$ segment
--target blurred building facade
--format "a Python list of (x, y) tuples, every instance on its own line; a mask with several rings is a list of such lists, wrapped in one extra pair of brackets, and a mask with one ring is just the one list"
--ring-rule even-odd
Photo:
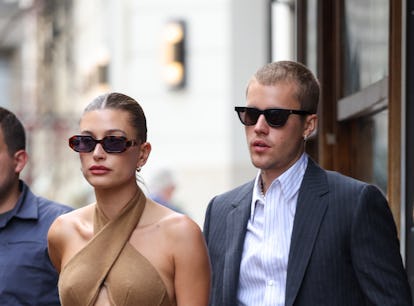
[[(206, 205), (212, 196), (253, 177), (256, 171), (250, 164), (244, 137), (244, 130), (236, 118), (232, 105), (244, 103), (245, 86), (251, 74), (268, 60), (268, 24), (261, 19), (267, 15), (268, 5), (265, 1), (197, 1), (141, 1), (67, 0), (63, 1), (43, 0), (24, 1), (2, 0), (1, 6), (3, 25), (0, 43), (1, 62), (8, 66), (2, 69), (1, 75), (8, 83), (1, 86), (7, 93), (0, 103), (16, 112), (25, 123), (29, 136), (30, 165), (23, 175), (38, 193), (77, 207), (91, 201), (91, 189), (82, 177), (77, 156), (67, 147), (67, 138), (77, 131), (78, 120), (84, 107), (95, 95), (108, 91), (120, 91), (137, 99), (145, 110), (148, 121), (148, 137), (153, 146), (151, 157), (141, 173), (144, 182), (152, 170), (165, 166), (175, 171), (180, 187), (174, 195), (188, 213), (201, 225)], [(173, 86), (168, 78), (168, 56), (171, 58), (168, 33), (172, 21), (184, 25), (185, 35), (182, 53), (185, 57), (185, 81), (182, 86)], [(19, 33), (10, 32), (15, 26), (19, 26)]]
[(319, 78), (323, 88), (319, 112), (320, 119), (318, 132), (308, 144), (308, 152), (323, 166), (378, 185), (387, 194), (402, 242), (401, 248), (410, 276), (410, 282), (414, 284), (413, 188), (414, 184), (414, 122), (410, 119), (414, 114), (414, 91), (407, 84), (413, 83), (413, 2), (408, 0), (203, 0), (87, 0), (0, 0), (0, 89), (2, 93), (0, 104), (13, 110), (21, 117), (29, 131), (29, 151), (32, 157), (25, 175), (36, 191), (57, 200), (76, 206), (92, 201), (90, 188), (82, 177), (77, 156), (67, 148), (67, 138), (76, 132), (79, 118), (84, 107), (95, 95), (108, 91), (120, 91), (137, 99), (145, 110), (148, 121), (148, 136), (154, 150), (142, 172), (143, 182), (156, 169), (167, 167), (175, 172), (180, 187), (174, 196), (201, 226), (206, 205), (211, 197), (254, 177), (256, 170), (251, 166), (244, 138), (244, 131), (233, 110), (233, 105), (243, 105), (246, 85), (251, 74), (266, 62), (283, 59), (299, 60), (309, 66)]

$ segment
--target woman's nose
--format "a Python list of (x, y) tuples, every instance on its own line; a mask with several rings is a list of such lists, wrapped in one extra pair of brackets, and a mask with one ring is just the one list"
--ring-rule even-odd
[(105, 151), (100, 143), (97, 143), (93, 151), (93, 157), (96, 158), (103, 158), (101, 157), (105, 156), (106, 152)]

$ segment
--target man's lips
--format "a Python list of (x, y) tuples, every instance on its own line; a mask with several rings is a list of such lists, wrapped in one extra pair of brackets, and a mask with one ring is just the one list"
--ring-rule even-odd
[(267, 150), (270, 146), (266, 144), (266, 142), (259, 140), (257, 140), (252, 142), (252, 149), (256, 152), (263, 152)]
[(105, 167), (105, 166), (94, 165), (89, 168), (89, 171), (90, 169), (91, 173), (96, 174), (104, 174), (110, 171), (110, 169)]

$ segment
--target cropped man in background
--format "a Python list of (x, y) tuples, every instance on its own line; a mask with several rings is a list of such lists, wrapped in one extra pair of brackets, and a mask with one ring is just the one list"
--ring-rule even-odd
[(57, 216), (72, 210), (71, 207), (59, 204), (33, 194), (29, 188), (19, 177), (28, 160), (28, 155), (25, 148), (26, 137), (24, 127), (17, 117), (7, 109), (0, 107), (0, 305), (4, 306), (29, 305), (43, 306), (50, 305), (60, 305), (57, 288), (58, 275), (49, 259), (47, 249), (47, 233), (50, 226)]

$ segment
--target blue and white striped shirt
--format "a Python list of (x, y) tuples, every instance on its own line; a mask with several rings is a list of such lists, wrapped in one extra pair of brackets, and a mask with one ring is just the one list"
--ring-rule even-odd
[(260, 170), (256, 177), (251, 207), (251, 215), (248, 223), (241, 263), (238, 292), (238, 306), (281, 306), (285, 305), (286, 276), (291, 237), (298, 193), (308, 162), (308, 157), (305, 152), (299, 160), (280, 176), (272, 182), (264, 197), (261, 193), (260, 183)]

